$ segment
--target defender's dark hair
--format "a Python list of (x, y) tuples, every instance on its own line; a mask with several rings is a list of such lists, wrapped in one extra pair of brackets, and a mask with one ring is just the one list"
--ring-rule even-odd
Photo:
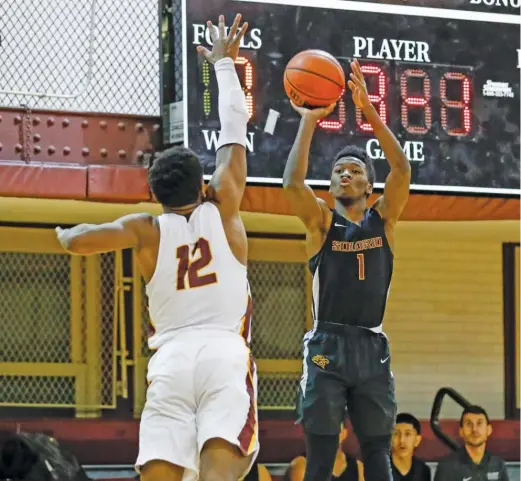
[(421, 433), (421, 425), (419, 421), (416, 417), (409, 413), (399, 413), (396, 417), (396, 424), (403, 423), (412, 425), (413, 427), (420, 436)]
[(163, 151), (155, 160), (148, 173), (149, 183), (152, 191), (160, 203), (165, 206), (172, 207), (178, 207), (196, 202), (201, 192), (201, 183), (203, 175), (203, 170), (199, 159), (195, 153), (189, 149), (181, 146), (176, 146)]
[(370, 184), (373, 185), (375, 181), (376, 176), (374, 167), (372, 161), (368, 156), (366, 152), (362, 148), (352, 145), (348, 145), (341, 150), (337, 153), (334, 159), (333, 165), (340, 159), (346, 157), (354, 157), (361, 161), (365, 164), (368, 178)]
[(460, 427), (463, 426), (463, 419), (466, 414), (481, 414), (485, 416), (488, 425), (490, 423), (488, 415), (485, 409), (478, 405), (470, 405), (466, 407), (465, 407), (460, 418)]

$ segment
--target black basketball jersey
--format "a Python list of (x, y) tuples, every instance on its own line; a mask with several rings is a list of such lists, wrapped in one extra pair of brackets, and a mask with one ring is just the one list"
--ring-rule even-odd
[(426, 463), (413, 456), (411, 469), (407, 474), (403, 475), (397, 470), (392, 461), (391, 462), (392, 469), (393, 481), (431, 481), (431, 473), (430, 469), (426, 464)]
[(332, 221), (324, 244), (319, 252), (309, 260), (309, 265), (313, 278), (313, 314), (314, 320), (372, 328), (382, 324), (393, 268), (393, 256), (385, 234), (383, 219), (375, 209), (369, 208), (365, 213), (360, 225), (351, 222), (333, 210)]

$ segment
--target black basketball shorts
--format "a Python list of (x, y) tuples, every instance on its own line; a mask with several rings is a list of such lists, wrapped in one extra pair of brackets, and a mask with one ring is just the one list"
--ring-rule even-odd
[(302, 423), (304, 430), (309, 433), (325, 435), (330, 434), (338, 434), (347, 411), (357, 438), (362, 443), (366, 439), (383, 436), (390, 436), (394, 429), (396, 409), (394, 378), (390, 366), (390, 353), (388, 339), (383, 333), (375, 333), (367, 329), (351, 326), (320, 322), (315, 330), (308, 332), (304, 338), (303, 347), (304, 362), (297, 402), (298, 422)]

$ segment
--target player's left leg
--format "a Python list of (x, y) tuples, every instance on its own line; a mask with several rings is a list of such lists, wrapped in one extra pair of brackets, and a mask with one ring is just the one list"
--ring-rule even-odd
[(256, 453), (244, 456), (239, 447), (221, 438), (213, 438), (206, 441), (203, 447), (200, 458), (200, 477), (202, 481), (237, 481), (245, 475), (249, 470), (254, 461)]
[(197, 432), (197, 441), (200, 452), (200, 463), (199, 470), (202, 481), (236, 481), (247, 474), (257, 455), (259, 447), (258, 439), (257, 396), (257, 380), (255, 363), (249, 349), (238, 335), (231, 337), (223, 335), (221, 339), (215, 340), (205, 346), (198, 358), (195, 374), (195, 389), (198, 402), (198, 408), (196, 416)]
[(304, 363), (297, 404), (298, 418), (297, 422), (302, 424), (305, 436), (306, 446), (306, 465), (304, 481), (330, 481), (338, 448), (340, 428), (345, 416), (346, 396), (346, 386), (342, 378), (343, 368), (343, 353), (345, 349), (342, 330), (340, 333), (324, 330), (324, 324), (320, 325), (317, 330), (305, 336), (303, 345)]
[(366, 481), (392, 481), (392, 473), (390, 457), (390, 450), (391, 436), (383, 436), (381, 437), (373, 437), (365, 439), (361, 442), (361, 455), (364, 468), (364, 477)]
[(350, 418), (356, 435), (359, 441), (364, 469), (365, 481), (392, 481), (390, 450), (391, 441), (396, 415), (396, 406), (393, 375), (390, 369), (390, 360), (388, 342), (386, 336), (380, 335), (372, 339), (367, 337), (359, 339), (359, 355), (365, 362), (368, 378), (355, 387), (349, 390), (347, 403)]
[(197, 442), (196, 413), (196, 404), (192, 387), (193, 367), (197, 352), (184, 342), (171, 341), (154, 354), (149, 363), (147, 376), (149, 383), (146, 402), (141, 417), (139, 433), (139, 451), (135, 467), (141, 475), (141, 481), (181, 481), (183, 477), (187, 479), (195, 479), (198, 471), (199, 452)]
[(332, 474), (336, 455), (338, 450), (339, 435), (328, 435), (313, 434), (305, 429), (306, 453), (306, 465), (304, 481), (330, 481)]
[(160, 460), (153, 460), (146, 463), (141, 469), (140, 481), (182, 481), (184, 472), (184, 468), (166, 461)]

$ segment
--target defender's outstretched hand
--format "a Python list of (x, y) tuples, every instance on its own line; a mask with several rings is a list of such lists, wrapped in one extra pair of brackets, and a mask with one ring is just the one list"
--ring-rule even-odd
[(218, 28), (210, 21), (207, 22), (213, 44), (213, 47), (211, 51), (202, 46), (197, 46), (197, 51), (205, 57), (210, 63), (214, 64), (219, 60), (223, 58), (228, 57), (235, 61), (238, 55), (240, 42), (247, 30), (248, 26), (246, 21), (239, 30), (240, 21), (242, 17), (241, 14), (237, 14), (228, 34), (226, 34), (224, 15), (219, 15)]

